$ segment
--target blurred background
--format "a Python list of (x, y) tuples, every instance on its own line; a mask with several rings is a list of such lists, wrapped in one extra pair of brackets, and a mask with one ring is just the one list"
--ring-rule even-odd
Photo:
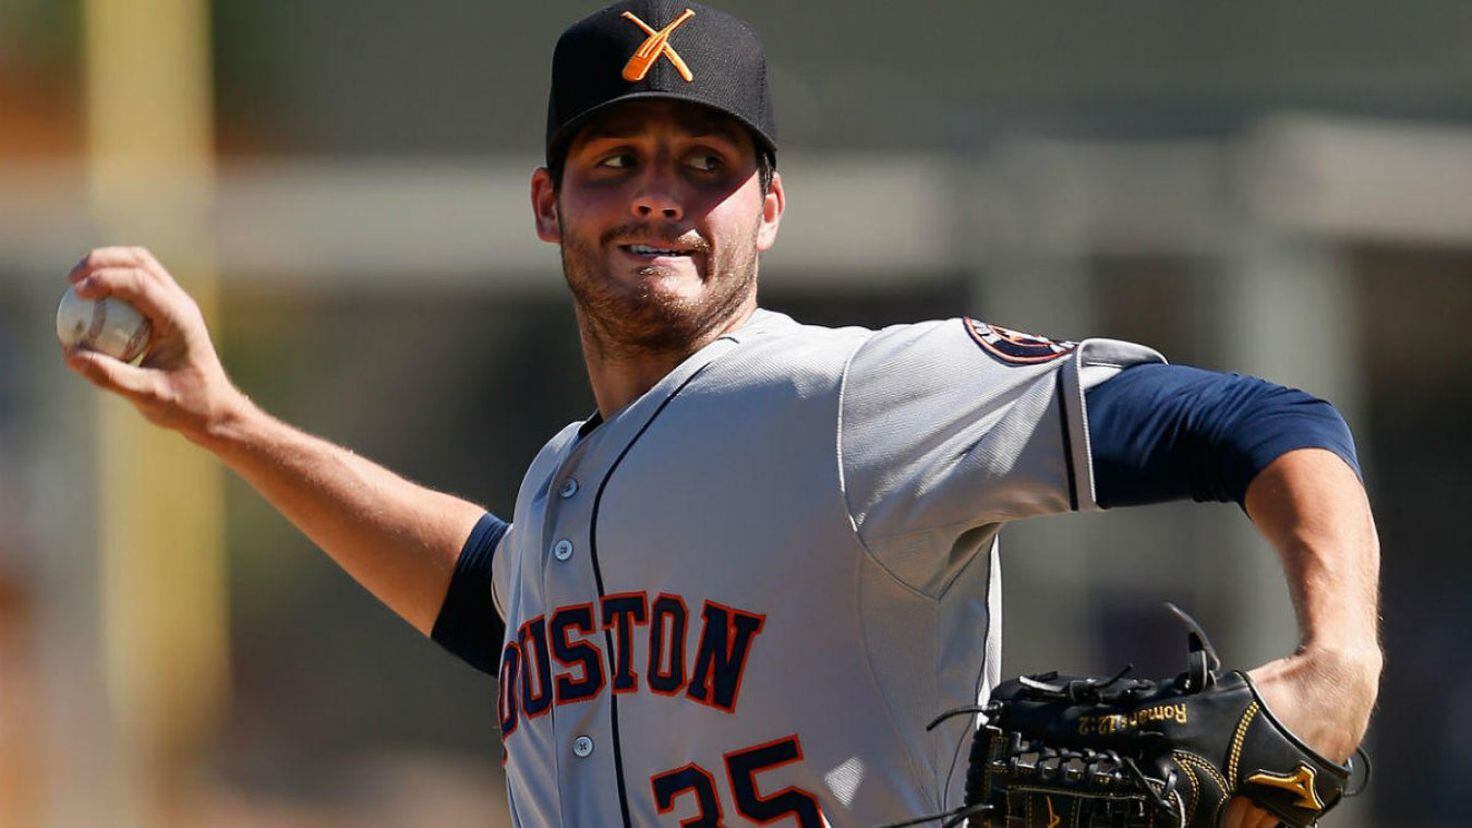
[[(3, 0), (0, 4), (0, 806), (0, 826), (493, 826), (505, 824), (493, 680), (455, 661), (373, 601), (237, 478), (64, 370), (52, 326), (66, 271), (91, 246), (147, 244), (203, 302), (233, 378), (270, 412), (418, 479), (509, 513), (522, 470), (548, 435), (593, 410), (555, 249), (535, 240), (526, 193), (541, 153), (550, 49), (561, 29), (598, 2), (475, 3), (452, 0)], [(1449, 2), (933, 2), (861, 10), (852, 3), (729, 0), (767, 43), (789, 204), (780, 243), (763, 261), (764, 304), (810, 322), (876, 325), (963, 314), (1060, 337), (1104, 335), (1150, 343), (1178, 362), (1258, 374), (1335, 400), (1355, 431), (1383, 542), (1386, 675), (1371, 741), (1377, 784), (1332, 823), (1437, 828), (1472, 824), (1470, 666), (1462, 657), (1472, 579), (1466, 516), (1472, 513), (1472, 342), (1459, 327), (1472, 304), (1472, 4)], [(1021, 524), (1005, 533), (1006, 671), (1179, 670), (1184, 636), (1159, 605), (1172, 598), (1203, 620), (1229, 664), (1256, 665), (1295, 647), (1293, 616), (1275, 557), (1233, 505), (1177, 505)]]

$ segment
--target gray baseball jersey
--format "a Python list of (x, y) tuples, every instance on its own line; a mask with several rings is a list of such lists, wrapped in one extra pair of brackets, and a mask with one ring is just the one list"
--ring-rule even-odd
[(963, 720), (927, 733), (924, 725), (939, 711), (978, 701), (999, 680), (1000, 640), (997, 532), (1010, 519), (1095, 507), (1083, 390), (1131, 363), (1162, 360), (1153, 350), (1117, 341), (1052, 342), (964, 318), (872, 330), (810, 327), (761, 309), (747, 323), (689, 357), (651, 390), (608, 419), (567, 426), (534, 459), (519, 493), (511, 528), (500, 542), (493, 564), (494, 601), (508, 626), (500, 664), (499, 705), (511, 812), (518, 826), (867, 825), (950, 809), (961, 801), (968, 728)]

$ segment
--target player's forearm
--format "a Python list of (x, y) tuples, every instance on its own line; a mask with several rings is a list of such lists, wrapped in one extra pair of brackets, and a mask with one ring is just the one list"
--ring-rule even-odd
[(1334, 761), (1345, 761), (1362, 741), (1376, 700), (1383, 663), (1378, 634), (1379, 546), (1367, 498), (1353, 470), (1334, 452), (1316, 448), (1291, 451), (1278, 457), (1257, 474), (1247, 489), (1244, 506), (1257, 527), (1279, 552), (1300, 623), (1301, 645), (1293, 655), (1268, 663), (1250, 672), (1267, 705), (1300, 739)]
[(463, 543), (484, 510), (473, 503), (417, 485), (354, 453), (282, 423), (242, 397), (205, 430), (186, 436), (215, 453), (363, 586), (426, 635), (431, 630), (449, 584)]
[(1255, 525), (1280, 553), (1299, 621), (1303, 649), (1338, 653), (1378, 671), (1381, 658), (1378, 630), (1379, 582), (1379, 544), (1367, 497), (1355, 473), (1335, 454), (1320, 449), (1303, 449), (1284, 454), (1261, 471), (1248, 487), (1244, 505)]

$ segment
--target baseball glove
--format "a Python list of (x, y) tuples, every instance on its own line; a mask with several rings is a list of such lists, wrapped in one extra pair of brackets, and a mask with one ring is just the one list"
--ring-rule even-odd
[[(1157, 681), (1128, 678), (1130, 666), (1111, 678), (1062, 676), (1052, 673), (1009, 679), (993, 690), (988, 705), (947, 712), (930, 725), (931, 729), (954, 715), (982, 713), (985, 722), (973, 733), (963, 807), (949, 813), (893, 824), (890, 828), (939, 820), (945, 825), (1042, 827), (1075, 826), (1216, 828), (1231, 797), (1246, 796), (1291, 828), (1310, 826), (1348, 794), (1346, 790), (1356, 763), (1335, 764), (1303, 744), (1270, 713), (1249, 677), (1241, 671), (1221, 672), (1219, 660), (1199, 624), (1173, 605), (1166, 604), (1189, 628), (1188, 670), (1173, 678)], [(1361, 751), (1365, 774), (1368, 783), (1368, 758)]]

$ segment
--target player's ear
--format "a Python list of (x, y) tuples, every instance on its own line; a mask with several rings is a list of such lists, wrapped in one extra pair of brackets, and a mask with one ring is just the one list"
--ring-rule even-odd
[(551, 243), (561, 243), (561, 230), (558, 218), (558, 198), (551, 173), (546, 167), (539, 167), (533, 172), (531, 180), (531, 197), (537, 234), (541, 240)]
[(775, 243), (782, 214), (785, 210), (785, 195), (780, 174), (774, 170), (769, 190), (763, 195), (761, 223), (757, 240), (757, 248), (759, 252), (764, 252), (771, 248)]

